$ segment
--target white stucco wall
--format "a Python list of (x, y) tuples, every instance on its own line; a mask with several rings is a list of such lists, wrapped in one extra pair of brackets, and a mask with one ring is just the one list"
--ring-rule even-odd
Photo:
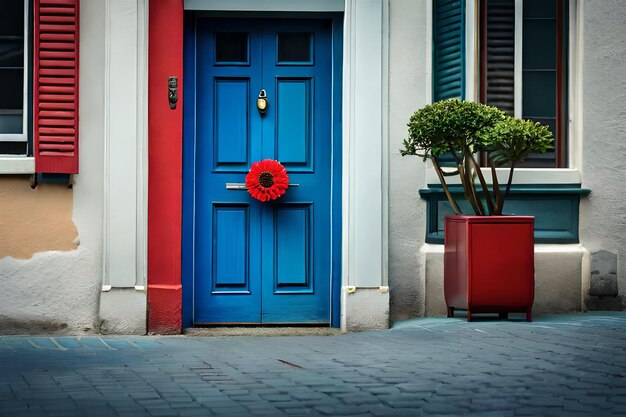
[(619, 294), (626, 295), (626, 192), (624, 166), (626, 154), (626, 76), (626, 4), (621, 0), (583, 0), (582, 4), (583, 40), (582, 76), (583, 145), (582, 166), (583, 186), (591, 189), (592, 193), (581, 204), (581, 240), (590, 251), (606, 250), (618, 254), (617, 274)]
[(82, 1), (81, 5), (80, 68), (80, 174), (73, 176), (73, 220), (78, 230), (79, 247), (75, 250), (64, 252), (41, 252), (26, 260), (18, 260), (8, 257), (0, 259), (0, 333), (39, 333), (62, 332), (76, 334), (98, 332), (99, 324), (98, 313), (102, 271), (102, 244), (103, 142), (104, 6), (104, 2)]
[(429, 0), (390, 0), (389, 5), (390, 15), (389, 68), (389, 243), (389, 254), (388, 261), (391, 302), (390, 308), (392, 320), (403, 319), (423, 314), (424, 308), (425, 282), (421, 273), (423, 258), (419, 255), (419, 248), (424, 244), (425, 228), (425, 205), (420, 199), (417, 191), (425, 185), (425, 173), (426, 167), (418, 157), (401, 157), (399, 151), (407, 132), (407, 123), (411, 114), (430, 100), (430, 47), (427, 23), (429, 19)]

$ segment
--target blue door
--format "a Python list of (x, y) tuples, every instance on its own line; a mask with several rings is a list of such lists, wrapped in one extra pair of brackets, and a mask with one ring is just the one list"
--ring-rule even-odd
[[(193, 320), (195, 324), (212, 323), (306, 323), (329, 324), (331, 320), (331, 128), (331, 66), (331, 22), (320, 20), (280, 19), (220, 19), (198, 18), (196, 22), (195, 52), (195, 195)], [(268, 158), (279, 160), (286, 168), (292, 185), (279, 200), (263, 203), (252, 198), (242, 185), (252, 163)], [(257, 98), (264, 89), (269, 103), (264, 114), (257, 107)]]

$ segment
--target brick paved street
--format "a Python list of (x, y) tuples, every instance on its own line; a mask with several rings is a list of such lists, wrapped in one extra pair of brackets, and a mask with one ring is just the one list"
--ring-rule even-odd
[(468, 323), (460, 319), (420, 319), (398, 323), (393, 330), (331, 336), (245, 337), (0, 337), (0, 416), (248, 416), (252, 415), (405, 416), (626, 416), (626, 313), (592, 313), (566, 316), (537, 317), (535, 322), (486, 320)]

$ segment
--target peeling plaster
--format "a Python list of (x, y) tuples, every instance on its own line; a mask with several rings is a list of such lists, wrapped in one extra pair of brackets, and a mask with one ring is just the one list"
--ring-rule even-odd
[(37, 252), (54, 251), (68, 251), (75, 250), (78, 246), (78, 234), (77, 229), (72, 220), (72, 211), (73, 197), (72, 190), (63, 184), (40, 184), (35, 189), (31, 188), (28, 176), (0, 177), (0, 259), (9, 256), (19, 259), (29, 259)]

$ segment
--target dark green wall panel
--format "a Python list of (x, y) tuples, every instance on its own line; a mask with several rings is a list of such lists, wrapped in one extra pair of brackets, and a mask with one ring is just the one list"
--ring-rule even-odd
[[(545, 185), (521, 185), (513, 186), (504, 206), (504, 215), (530, 215), (535, 216), (535, 243), (579, 243), (578, 227), (579, 221), (579, 209), (580, 197), (588, 194), (590, 190), (580, 188), (580, 184), (549, 184)], [(418, 191), (427, 204), (427, 215), (426, 242), (443, 244), (444, 237), (444, 215), (455, 215), (440, 185), (429, 185), (429, 187)], [(473, 210), (464, 198), (460, 186), (451, 186), (450, 188), (464, 214), (473, 215)]]

